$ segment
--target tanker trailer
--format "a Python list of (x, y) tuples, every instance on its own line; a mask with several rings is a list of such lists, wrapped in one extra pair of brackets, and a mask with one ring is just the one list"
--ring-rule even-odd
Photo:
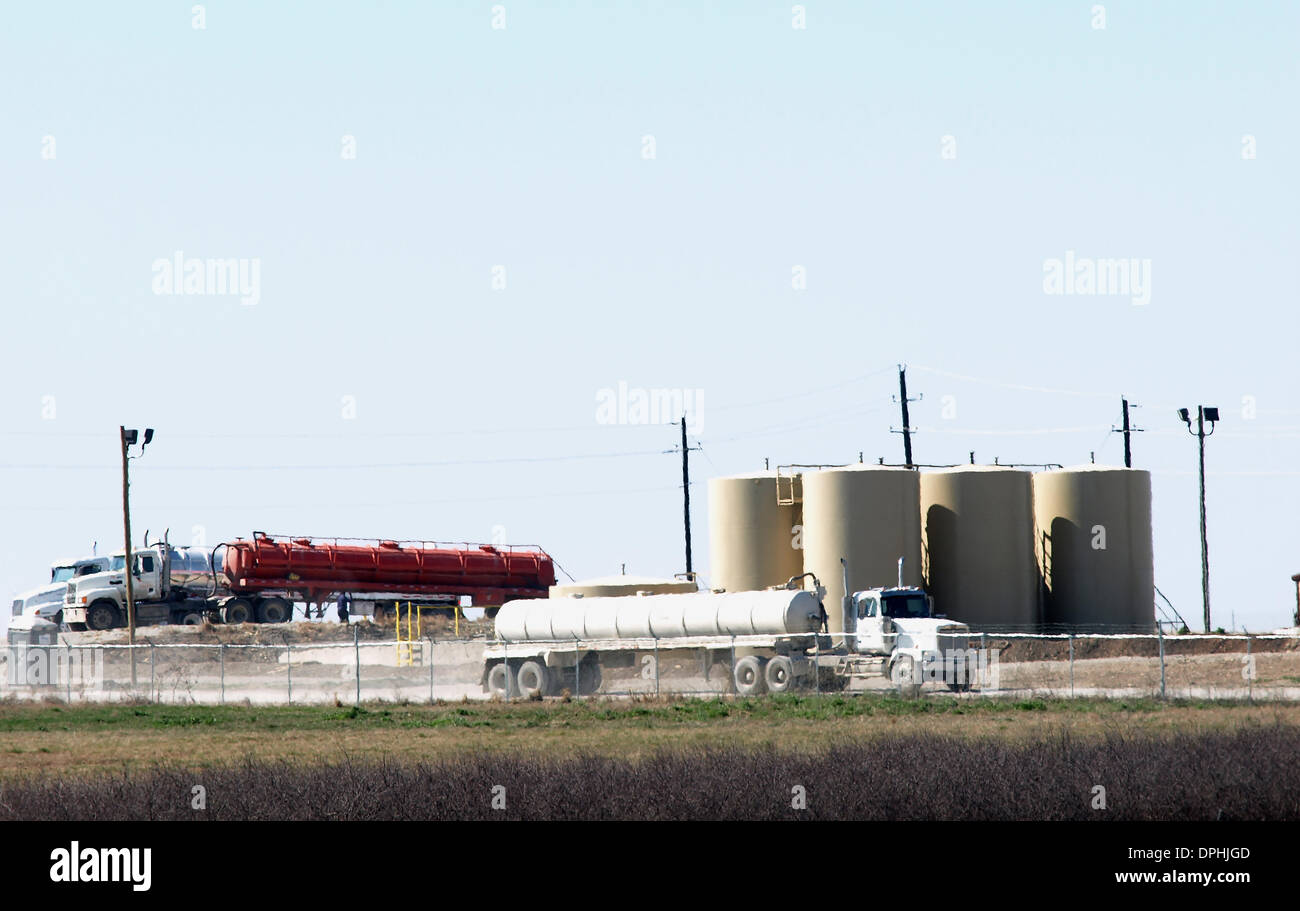
[[(451, 610), (465, 598), (490, 610), (507, 599), (543, 598), (555, 579), (553, 561), (542, 549), (469, 544), (449, 545), (383, 540), (355, 543), (358, 539), (290, 538), (255, 532), (251, 540), (240, 539), (216, 546), (208, 557), (161, 541), (133, 553), (133, 589), (137, 624), (164, 623), (196, 624), (205, 621), (278, 623), (291, 620), (294, 602), (324, 604), (344, 592), (356, 602), (373, 603), (376, 616), (404, 601), (423, 610)], [(63, 602), (67, 622), (99, 630), (126, 625), (123, 558), (117, 559), (115, 571), (81, 577), (69, 583)]]
[(481, 682), (486, 692), (497, 697), (536, 698), (563, 693), (590, 694), (601, 689), (604, 668), (649, 667), (655, 680), (661, 652), (697, 652), (706, 683), (715, 667), (722, 665), (728, 690), (744, 696), (815, 689), (842, 690), (852, 679), (885, 678), (904, 692), (916, 694), (927, 679), (945, 682), (953, 690), (968, 689), (974, 677), (968, 627), (933, 614), (933, 604), (923, 590), (907, 586), (853, 592), (850, 615), (859, 624), (833, 640), (826, 632), (825, 590), (814, 582), (814, 590), (799, 589), (794, 578), (786, 586), (761, 591), (639, 595), (626, 597), (569, 597), (507, 602), (496, 616), (495, 639), (486, 644)]

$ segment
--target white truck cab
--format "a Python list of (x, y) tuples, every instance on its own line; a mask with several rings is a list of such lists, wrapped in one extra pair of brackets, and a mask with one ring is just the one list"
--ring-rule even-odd
[[(904, 586), (887, 588), (875, 588), (853, 593), (851, 599), (854, 628), (848, 648), (859, 655), (885, 657), (887, 675), (901, 687), (920, 686), (923, 671), (928, 672), (936, 660), (943, 662), (943, 656), (956, 653), (963, 656), (969, 653), (969, 626), (934, 614), (934, 601), (923, 589)], [(948, 682), (952, 690), (969, 688), (969, 678), (964, 674)]]
[[(64, 585), (63, 618), (73, 630), (89, 629), (102, 630), (125, 625), (126, 611), (125, 574), (125, 550), (116, 553), (110, 558), (108, 570), (76, 577)], [(166, 547), (156, 546), (132, 553), (133, 571), (132, 576), (133, 596), (137, 602), (152, 601), (161, 597), (166, 576), (165, 562), (168, 551)]]
[(36, 616), (56, 623), (60, 622), (67, 582), (82, 576), (107, 571), (110, 566), (110, 558), (106, 556), (89, 556), (55, 561), (51, 566), (49, 584), (21, 593), (15, 597), (12, 603), (12, 616)]

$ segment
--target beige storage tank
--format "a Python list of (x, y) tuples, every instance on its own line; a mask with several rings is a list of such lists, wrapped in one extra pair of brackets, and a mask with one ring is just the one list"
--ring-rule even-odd
[(934, 596), (936, 611), (977, 628), (1033, 632), (1039, 625), (1039, 579), (1034, 547), (1034, 521), (1031, 473), (1007, 467), (970, 465), (920, 474), (923, 573), (927, 590)]
[(553, 599), (577, 596), (584, 597), (605, 597), (634, 596), (641, 592), (657, 594), (690, 593), (699, 590), (695, 582), (679, 578), (663, 578), (617, 575), (554, 585), (549, 588), (549, 597)]
[(1100, 632), (1150, 632), (1154, 627), (1154, 594), (1151, 486), (1149, 471), (1091, 465), (1034, 474), (1033, 481), (1036, 553), (1044, 583), (1043, 621), (1046, 629)]
[(712, 588), (730, 592), (759, 590), (782, 584), (804, 572), (802, 552), (798, 548), (798, 527), (801, 523), (801, 510), (798, 503), (799, 477), (783, 473), (778, 491), (777, 473), (772, 471), (710, 479), (708, 489), (711, 572), (708, 581)]
[(858, 591), (877, 586), (895, 586), (898, 582), (898, 559), (904, 558), (904, 585), (920, 585), (920, 507), (918, 473), (909, 469), (864, 465), (857, 465), (805, 473), (802, 478), (804, 571), (814, 573), (826, 590), (824, 603), (830, 633), (844, 631), (842, 557), (849, 561), (849, 590)]

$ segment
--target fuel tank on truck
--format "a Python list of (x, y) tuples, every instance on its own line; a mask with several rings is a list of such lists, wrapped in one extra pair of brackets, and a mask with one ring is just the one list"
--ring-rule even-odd
[(821, 621), (821, 603), (813, 592), (800, 589), (717, 593), (655, 594), (625, 597), (558, 598), (507, 601), (496, 616), (496, 637), (508, 641), (538, 641), (582, 639), (662, 638), (761, 635), (795, 635), (817, 632)]

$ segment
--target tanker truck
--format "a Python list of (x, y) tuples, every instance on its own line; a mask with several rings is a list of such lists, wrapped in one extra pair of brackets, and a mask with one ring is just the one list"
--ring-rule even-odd
[(968, 690), (981, 671), (980, 654), (970, 647), (970, 628), (935, 614), (932, 600), (923, 589), (900, 586), (854, 592), (843, 606), (847, 632), (826, 633), (825, 589), (813, 581), (813, 590), (799, 587), (799, 576), (782, 587), (760, 591), (651, 594), (623, 597), (575, 597), (507, 602), (496, 615), (495, 638), (485, 648), (481, 685), (493, 696), (532, 698), (562, 693), (589, 694), (601, 688), (602, 668), (632, 667), (664, 652), (685, 651), (699, 653), (706, 682), (719, 665), (727, 690), (746, 696), (795, 690), (842, 690), (854, 679), (886, 677), (904, 693), (915, 695), (927, 679), (939, 679), (954, 691)]
[[(324, 604), (344, 593), (378, 617), (400, 602), (422, 610), (451, 610), (465, 599), (492, 612), (507, 599), (543, 598), (555, 580), (553, 560), (539, 548), (463, 544), (430, 546), (428, 542), (367, 541), (276, 536), (255, 531), (252, 538), (220, 544), (211, 550), (175, 547), (162, 540), (132, 553), (132, 584), (137, 626), (156, 623), (199, 624), (205, 621), (279, 623), (291, 620), (294, 602)], [(103, 630), (126, 625), (125, 554), (119, 551), (110, 571), (76, 578), (68, 583), (63, 599), (63, 617), (72, 630)]]

